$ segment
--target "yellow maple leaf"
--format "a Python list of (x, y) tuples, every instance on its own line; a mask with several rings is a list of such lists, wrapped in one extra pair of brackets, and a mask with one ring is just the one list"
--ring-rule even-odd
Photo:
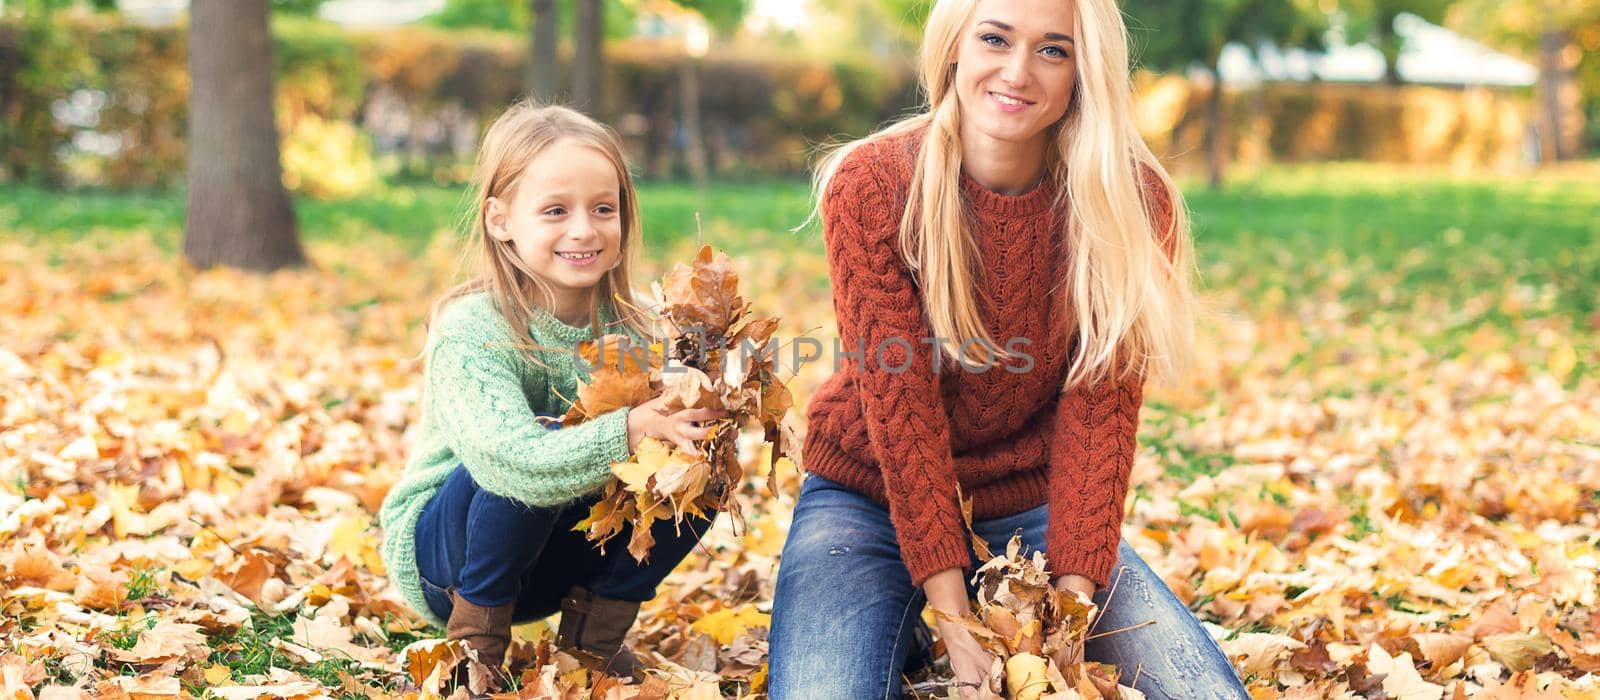
[(758, 612), (753, 605), (745, 605), (736, 610), (726, 608), (707, 614), (691, 625), (691, 630), (708, 635), (721, 645), (726, 645), (731, 643), (748, 629), (755, 627), (768, 627), (772, 616)]
[(342, 556), (353, 563), (361, 563), (363, 549), (367, 544), (368, 537), (366, 533), (371, 517), (357, 516), (350, 516), (339, 521), (334, 528), (328, 547), (328, 552), (336, 557)]
[(148, 534), (145, 530), (146, 518), (139, 511), (139, 485), (133, 484), (107, 483), (107, 502), (112, 514), (113, 530), (116, 538), (121, 539), (133, 534)]
[(782, 532), (773, 518), (764, 518), (755, 522), (743, 539), (743, 545), (747, 554), (755, 554), (765, 556), (776, 556), (781, 553), (786, 534)]
[(612, 471), (628, 490), (637, 493), (646, 491), (648, 479), (664, 467), (673, 456), (667, 445), (653, 438), (646, 437), (641, 439), (632, 460), (613, 463)]
[(231, 679), (231, 671), (227, 666), (220, 664), (209, 664), (203, 667), (202, 673), (204, 678), (209, 685), (214, 686), (220, 685)]

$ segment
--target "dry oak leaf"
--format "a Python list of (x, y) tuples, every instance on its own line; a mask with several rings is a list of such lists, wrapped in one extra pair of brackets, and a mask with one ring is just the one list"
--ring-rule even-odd
[(1412, 658), (1408, 651), (1392, 658), (1379, 644), (1373, 644), (1369, 650), (1368, 668), (1375, 674), (1384, 674), (1382, 688), (1389, 697), (1395, 700), (1441, 700), (1445, 687), (1425, 681), (1417, 671)]
[(651, 399), (650, 372), (651, 364), (659, 362), (659, 349), (640, 346), (629, 337), (619, 334), (607, 334), (596, 340), (584, 341), (579, 347), (579, 355), (591, 370), (588, 379), (580, 385), (577, 399), (562, 418), (563, 425), (574, 425), (621, 408), (639, 405)]
[(198, 625), (159, 619), (151, 629), (141, 631), (134, 646), (130, 650), (108, 649), (108, 656), (114, 660), (139, 664), (161, 664), (181, 659), (193, 662), (203, 661), (209, 656), (210, 650), (205, 636)]
[(1306, 648), (1304, 643), (1286, 635), (1263, 633), (1243, 633), (1232, 639), (1221, 642), (1221, 646), (1230, 658), (1234, 659), (1236, 667), (1244, 674), (1267, 675), (1279, 670), (1282, 661), (1294, 652)]
[(682, 331), (698, 327), (709, 337), (722, 336), (743, 311), (743, 303), (737, 292), (739, 278), (726, 254), (714, 251), (710, 245), (702, 247), (692, 265), (675, 264), (663, 279), (663, 299), (666, 305), (662, 314)]
[(1600, 638), (1592, 637), (1581, 639), (1558, 627), (1554, 618), (1545, 618), (1541, 623), (1541, 631), (1563, 651), (1576, 668), (1587, 673), (1600, 674)]
[(1462, 658), (1473, 643), (1472, 637), (1462, 634), (1428, 632), (1415, 634), (1411, 637), (1416, 643), (1424, 659), (1428, 661), (1435, 670), (1442, 669)]

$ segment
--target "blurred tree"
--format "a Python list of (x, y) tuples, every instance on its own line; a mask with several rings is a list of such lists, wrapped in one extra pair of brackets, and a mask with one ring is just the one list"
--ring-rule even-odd
[(304, 264), (293, 207), (283, 186), (278, 135), (274, 116), (272, 41), (268, 22), (269, 0), (192, 0), (189, 33), (189, 64), (192, 84), (188, 146), (188, 194), (183, 252), (198, 267), (225, 265), (263, 271)]
[(1540, 73), (1536, 93), (1540, 159), (1545, 164), (1582, 156), (1585, 110), (1600, 119), (1600, 0), (1461, 0), (1450, 12), (1450, 25), (1497, 46), (1532, 58)]
[(577, 4), (575, 20), (574, 43), (574, 59), (571, 73), (572, 79), (572, 105), (591, 114), (600, 114), (604, 112), (602, 78), (604, 25), (602, 0), (576, 0)]
[(324, 0), (272, 0), (272, 9), (279, 12), (294, 14), (309, 15), (314, 15)]
[[(602, 3), (595, 0), (448, 0), (443, 9), (426, 20), (428, 24), (447, 29), (486, 29), (498, 31), (525, 31), (529, 37), (530, 59), (523, 83), (529, 95), (547, 103), (561, 102), (562, 93), (568, 90), (574, 104), (589, 101), (589, 95), (598, 95), (599, 63), (598, 48), (605, 37), (627, 37), (632, 31), (639, 0), (606, 3), (605, 12), (599, 15), (589, 14), (600, 10)], [(568, 81), (564, 81), (560, 55), (561, 36), (571, 32), (576, 53)]]
[(1223, 143), (1222, 84), (1219, 63), (1223, 49), (1231, 41), (1253, 48), (1267, 42), (1282, 47), (1320, 47), (1326, 26), (1326, 16), (1307, 0), (1146, 0), (1138, 5), (1137, 22), (1129, 22), (1137, 43), (1134, 52), (1145, 64), (1158, 69), (1183, 71), (1198, 63), (1210, 72), (1213, 85), (1207, 101), (1207, 127), (1205, 140), (1209, 184), (1215, 188), (1222, 184), (1225, 167), (1225, 148)]
[(750, 10), (751, 0), (674, 0), (675, 4), (685, 9), (698, 14), (718, 33), (725, 36), (734, 33), (743, 22)]
[(558, 38), (559, 8), (556, 0), (530, 0), (531, 26), (531, 60), (528, 72), (527, 89), (530, 96), (547, 103), (555, 101), (559, 88), (560, 67), (558, 61)]
[(426, 23), (443, 28), (454, 29), (480, 28), (509, 31), (528, 26), (531, 18), (530, 5), (516, 0), (448, 0), (443, 9), (427, 18)]
[(1385, 61), (1385, 84), (1397, 85), (1401, 82), (1397, 64), (1399, 56), (1404, 48), (1404, 40), (1395, 33), (1394, 22), (1401, 13), (1409, 13), (1435, 24), (1441, 23), (1454, 0), (1342, 0), (1346, 23), (1346, 38), (1352, 42), (1369, 42), (1382, 53)]
[(914, 49), (920, 45), (925, 24), (935, 0), (817, 0), (819, 6), (828, 13), (841, 19), (850, 30), (849, 35), (839, 38), (855, 49), (872, 48), (883, 50), (895, 46), (897, 50), (907, 47)]
[(98, 11), (113, 11), (117, 10), (116, 0), (23, 0), (15, 3), (0, 3), (0, 7), (7, 13), (19, 12), (25, 16), (36, 16), (74, 7), (86, 7)]
[[(699, 197), (703, 201), (706, 196), (708, 168), (700, 116), (701, 91), (699, 77), (701, 61), (709, 50), (711, 35), (700, 27), (693, 27), (686, 39), (686, 50), (690, 58), (680, 64), (680, 107), (686, 160)], [(749, 11), (749, 0), (676, 0), (676, 4), (699, 15), (709, 27), (719, 34), (726, 35), (735, 33)]]

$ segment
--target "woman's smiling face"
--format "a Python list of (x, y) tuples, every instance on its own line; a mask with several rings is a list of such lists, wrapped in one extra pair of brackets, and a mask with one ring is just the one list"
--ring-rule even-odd
[(969, 24), (958, 39), (954, 80), (963, 132), (977, 132), (994, 140), (1011, 143), (1027, 143), (1039, 138), (1067, 113), (1076, 78), (1074, 0), (980, 0)]

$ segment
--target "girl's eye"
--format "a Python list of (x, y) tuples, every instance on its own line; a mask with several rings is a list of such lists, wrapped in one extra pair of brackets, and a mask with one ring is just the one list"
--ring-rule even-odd
[(567, 211), (562, 207), (557, 207), (552, 207), (544, 211), (543, 214), (547, 216), (563, 216)]
[(601, 205), (595, 209), (598, 213), (607, 215), (611, 214), (615, 212), (615, 208), (610, 205)]
[(987, 44), (997, 47), (1004, 47), (1006, 44), (1006, 40), (998, 34), (986, 34), (981, 36), (980, 35), (980, 40)]

